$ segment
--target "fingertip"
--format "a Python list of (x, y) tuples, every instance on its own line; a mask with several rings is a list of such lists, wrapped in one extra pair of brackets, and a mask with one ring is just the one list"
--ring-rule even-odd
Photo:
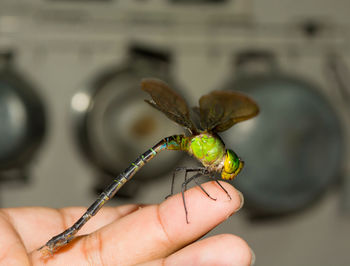
[(255, 262), (255, 255), (254, 253), (248, 244), (245, 240), (238, 236), (229, 234), (224, 234), (226, 235), (223, 235), (222, 245), (223, 249), (226, 245), (227, 249), (224, 254), (225, 255), (227, 256), (226, 259), (230, 259), (238, 263), (234, 265), (253, 265)]
[(244, 204), (244, 197), (242, 192), (236, 189), (235, 190), (239, 197), (238, 203), (239, 201), (239, 206), (238, 206), (236, 210), (235, 208), (235, 212), (237, 212), (241, 209), (243, 208)]
[(220, 252), (220, 256), (225, 264), (223, 265), (252, 265), (252, 261), (255, 260), (255, 256), (251, 249), (245, 240), (238, 236), (230, 234), (224, 234), (222, 235), (214, 236), (213, 239), (208, 239), (217, 245), (216, 249)]
[(159, 207), (160, 218), (163, 225), (171, 230), (170, 235), (184, 234), (180, 232), (186, 226), (189, 230), (185, 233), (191, 232), (195, 234), (202, 235), (228, 218), (240, 208), (241, 208), (243, 200), (242, 194), (230, 184), (225, 182), (220, 182), (220, 186), (217, 182), (213, 181), (202, 184), (202, 188), (211, 196), (209, 197), (204, 193), (200, 187), (194, 187), (185, 192), (184, 196), (187, 212), (188, 224), (187, 222), (183, 199), (181, 193), (175, 195), (165, 200)]
[(214, 190), (215, 188), (215, 193), (217, 193), (219, 199), (230, 204), (232, 208), (230, 210), (232, 211), (230, 215), (234, 214), (242, 208), (244, 204), (244, 197), (242, 193), (231, 184), (227, 182), (220, 180), (219, 182), (219, 180), (216, 182), (214, 181), (203, 184), (203, 186), (208, 186), (211, 187), (212, 185)]
[(253, 265), (252, 263), (254, 259), (249, 246), (243, 239), (237, 236), (228, 234), (224, 234), (207, 238), (188, 246), (167, 257), (163, 263), (166, 265), (189, 265), (187, 266), (196, 265)]

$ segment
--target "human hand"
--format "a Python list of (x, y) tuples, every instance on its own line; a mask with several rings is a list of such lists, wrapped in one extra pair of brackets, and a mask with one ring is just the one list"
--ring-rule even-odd
[(81, 207), (64, 208), (59, 210), (39, 207), (0, 209), (0, 265), (127, 265), (139, 264), (144, 265), (250, 265), (253, 259), (249, 248), (245, 241), (236, 236), (228, 234), (214, 236), (194, 242), (226, 219), (240, 208), (242, 200), (237, 190), (227, 183), (221, 182), (231, 196), (231, 201), (224, 192), (214, 181), (202, 185), (216, 201), (209, 199), (197, 186), (185, 192), (189, 216), (189, 224), (186, 223), (181, 194), (174, 195), (158, 205), (128, 205), (116, 207), (105, 207), (79, 231), (79, 235), (74, 240), (51, 256), (44, 257), (37, 249), (53, 236), (63, 231), (76, 221), (86, 209)]

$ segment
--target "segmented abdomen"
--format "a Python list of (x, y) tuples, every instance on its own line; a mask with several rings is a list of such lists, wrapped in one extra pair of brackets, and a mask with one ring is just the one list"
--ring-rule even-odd
[(183, 135), (172, 135), (174, 136), (170, 136), (163, 139), (155, 145), (150, 149), (141, 155), (124, 171), (123, 175), (128, 179), (129, 179), (143, 166), (153, 158), (161, 151), (164, 150), (181, 150), (186, 151), (188, 150), (189, 142), (189, 138)]

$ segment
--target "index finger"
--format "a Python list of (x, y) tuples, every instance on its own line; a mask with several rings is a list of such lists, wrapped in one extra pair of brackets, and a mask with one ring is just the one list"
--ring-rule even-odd
[(35, 251), (32, 256), (34, 262), (50, 263), (60, 265), (68, 261), (85, 262), (95, 265), (107, 264), (120, 265), (132, 265), (166, 256), (201, 237), (217, 225), (228, 218), (232, 213), (240, 207), (241, 203), (241, 198), (238, 193), (232, 186), (227, 183), (222, 183), (225, 188), (231, 196), (231, 200), (226, 194), (215, 182), (209, 182), (203, 185), (204, 189), (213, 197), (217, 199), (216, 201), (209, 198), (197, 187), (193, 188), (186, 192), (186, 201), (189, 212), (189, 224), (186, 223), (181, 194), (177, 194), (159, 205), (148, 206), (140, 209), (110, 224), (86, 237), (82, 237), (71, 243), (67, 248), (63, 248), (47, 260), (43, 260)]

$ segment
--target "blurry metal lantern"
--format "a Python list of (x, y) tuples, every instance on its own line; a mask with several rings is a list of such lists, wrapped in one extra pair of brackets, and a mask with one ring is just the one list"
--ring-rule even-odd
[(45, 131), (45, 116), (43, 104), (35, 89), (21, 74), (17, 72), (12, 64), (13, 52), (0, 53), (0, 181), (18, 180), (25, 181), (27, 177), (27, 168), (29, 164), (35, 156), (34, 156), (43, 140)]
[[(146, 77), (155, 77), (165, 80), (175, 88), (179, 87), (174, 84), (170, 71), (171, 59), (168, 53), (140, 46), (132, 46), (129, 51), (129, 56), (124, 63), (110, 68), (93, 79), (88, 85), (73, 96), (71, 103), (75, 119), (77, 141), (81, 150), (85, 156), (100, 172), (97, 191), (111, 181), (111, 176), (117, 175), (151, 145), (157, 143), (160, 139), (181, 131), (182, 129), (163, 115), (152, 108), (143, 100), (147, 97), (140, 88), (140, 81)], [(151, 163), (146, 165), (143, 170), (135, 176), (135, 180), (120, 191), (119, 196), (133, 196), (140, 182), (160, 176), (172, 170), (183, 154), (168, 152), (158, 157)]]
[(243, 91), (257, 101), (261, 112), (257, 118), (237, 125), (224, 136), (228, 145), (234, 148), (246, 162), (246, 166), (241, 175), (233, 183), (245, 194), (246, 204), (252, 210), (255, 215), (267, 215), (286, 214), (300, 209), (317, 199), (335, 179), (340, 171), (343, 143), (343, 138), (339, 119), (329, 102), (314, 85), (300, 78), (292, 77), (277, 69), (273, 55), (265, 52), (246, 52), (239, 55), (236, 62), (236, 77), (225, 85), (222, 89), (233, 89)]

